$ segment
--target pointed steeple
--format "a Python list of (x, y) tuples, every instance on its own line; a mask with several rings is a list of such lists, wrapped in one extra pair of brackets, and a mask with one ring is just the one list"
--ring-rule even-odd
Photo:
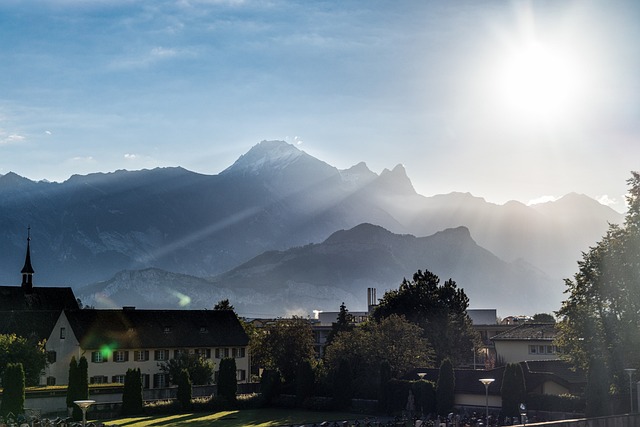
[(25, 262), (24, 266), (21, 271), (22, 275), (22, 282), (21, 286), (25, 293), (31, 293), (33, 287), (32, 278), (34, 271), (31, 263), (30, 254), (30, 225), (28, 228), (27, 246)]

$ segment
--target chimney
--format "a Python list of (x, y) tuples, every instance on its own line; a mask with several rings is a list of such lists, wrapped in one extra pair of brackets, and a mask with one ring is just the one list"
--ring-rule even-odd
[(377, 305), (377, 303), (376, 288), (368, 288), (367, 291), (367, 301), (368, 313), (370, 314)]

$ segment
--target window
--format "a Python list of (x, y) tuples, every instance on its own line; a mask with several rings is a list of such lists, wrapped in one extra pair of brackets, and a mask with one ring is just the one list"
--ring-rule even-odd
[(529, 354), (537, 354), (537, 346), (533, 345), (529, 345)]
[(160, 373), (156, 373), (158, 374), (154, 374), (154, 378), (153, 383), (154, 388), (163, 388), (168, 386), (169, 385), (168, 378), (168, 374)]
[(211, 358), (211, 349), (210, 349), (206, 348), (208, 349), (196, 349), (195, 352), (199, 357), (203, 358), (207, 358), (207, 359)]
[(200, 328), (200, 332), (201, 334), (208, 333), (208, 330), (206, 326), (201, 326)]
[(112, 378), (112, 382), (115, 383), (119, 383), (124, 384), (125, 382), (125, 375), (114, 375)]
[(239, 356), (237, 357), (242, 358), (246, 357), (246, 348), (243, 347), (238, 349), (239, 351)]
[(221, 354), (221, 350), (220, 348), (216, 348), (215, 351), (215, 357), (216, 359), (220, 359)]
[(119, 350), (114, 352), (114, 361), (117, 362), (125, 362), (129, 360), (129, 351)]
[(103, 353), (99, 351), (95, 351), (91, 353), (91, 361), (95, 363), (102, 363), (107, 361), (107, 357), (102, 354)]
[(99, 384), (108, 383), (108, 377), (104, 376), (94, 376), (90, 378), (90, 383), (93, 384)]
[(154, 353), (154, 359), (157, 361), (164, 361), (169, 359), (169, 350), (165, 349), (160, 349), (162, 350), (155, 350)]
[(61, 327), (60, 330), (60, 339), (65, 339), (66, 337), (66, 329), (65, 327)]
[(171, 327), (169, 326), (165, 326), (163, 332), (166, 334), (171, 333)]
[(48, 376), (50, 377), (47, 377), (46, 382), (47, 386), (52, 386), (56, 385), (56, 378), (52, 376)]
[(143, 388), (145, 389), (149, 389), (150, 385), (150, 375), (148, 374), (142, 374), (142, 380)]
[(238, 381), (245, 381), (246, 379), (246, 370), (237, 370), (236, 375), (237, 382)]
[(57, 354), (56, 351), (48, 351), (47, 354), (47, 361), (50, 363), (55, 363), (57, 358)]
[(134, 360), (139, 362), (148, 361), (149, 359), (149, 351), (147, 350), (142, 350), (138, 351), (134, 351)]
[(224, 348), (223, 350), (224, 358), (229, 358), (229, 348)]
[(237, 358), (238, 356), (238, 349), (236, 348), (232, 348), (232, 356), (233, 358)]

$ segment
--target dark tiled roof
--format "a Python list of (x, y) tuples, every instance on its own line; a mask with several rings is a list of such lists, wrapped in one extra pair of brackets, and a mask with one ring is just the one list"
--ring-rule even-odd
[(558, 359), (553, 360), (541, 360), (521, 362), (528, 389), (536, 387), (545, 381), (550, 380), (557, 382), (573, 392), (581, 390), (586, 384), (586, 373), (582, 370), (573, 367), (565, 361)]
[(76, 337), (80, 341), (82, 349), (98, 349), (103, 347), (132, 349), (141, 348), (186, 348), (236, 346), (246, 346), (249, 340), (234, 312), (223, 310), (138, 310), (134, 309), (114, 310), (103, 310), (83, 309), (85, 310), (64, 311)]
[(501, 340), (547, 340), (552, 341), (556, 335), (555, 323), (530, 323), (528, 322), (498, 334), (490, 339), (494, 341)]
[(0, 334), (15, 334), (27, 338), (35, 338), (39, 341), (44, 339), (48, 339), (53, 328), (62, 310), (48, 310), (46, 311), (0, 311)]
[(71, 288), (67, 287), (33, 287), (30, 292), (26, 293), (21, 286), (0, 286), (0, 311), (39, 310), (67, 310), (78, 309), (77, 300)]

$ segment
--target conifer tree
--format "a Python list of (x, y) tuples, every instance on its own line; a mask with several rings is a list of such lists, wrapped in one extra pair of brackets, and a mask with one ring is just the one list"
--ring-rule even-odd
[(445, 416), (453, 411), (455, 400), (455, 376), (453, 366), (450, 359), (446, 358), (442, 362), (440, 366), (436, 389), (437, 415)]
[(182, 369), (178, 378), (177, 400), (179, 401), (184, 412), (191, 407), (192, 389), (192, 383), (187, 369)]
[(237, 385), (236, 368), (235, 358), (225, 358), (220, 361), (220, 365), (218, 377), (218, 394), (223, 397), (228, 401), (232, 403), (236, 400)]
[(25, 389), (25, 375), (23, 365), (20, 363), (8, 363), (5, 369), (2, 380), (3, 392), (0, 408), (0, 412), (4, 417), (9, 413), (16, 415), (24, 413)]

